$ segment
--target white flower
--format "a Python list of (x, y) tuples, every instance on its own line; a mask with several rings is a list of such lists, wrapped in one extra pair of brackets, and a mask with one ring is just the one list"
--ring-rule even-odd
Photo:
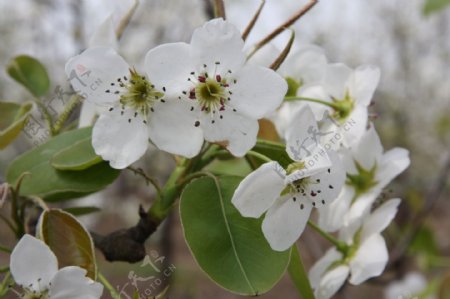
[(423, 293), (427, 287), (427, 282), (425, 278), (421, 273), (417, 272), (410, 272), (400, 281), (396, 281), (389, 284), (385, 290), (385, 299), (413, 299), (417, 298), (432, 299), (436, 298), (435, 296), (431, 295), (425, 297)]
[(388, 261), (388, 253), (385, 242), (381, 233), (389, 224), (395, 216), (401, 199), (391, 199), (383, 204), (355, 227), (342, 229), (339, 234), (339, 239), (344, 241), (347, 246), (344, 250), (333, 247), (327, 251), (325, 255), (320, 259), (316, 263), (310, 270), (309, 277), (311, 285), (315, 290), (316, 299), (327, 299), (332, 297), (344, 283), (350, 274), (349, 283), (358, 285), (370, 278), (380, 275), (383, 271)]
[[(166, 96), (175, 100), (160, 107), (158, 117), (150, 118), (149, 123), (156, 129), (150, 131), (150, 137), (160, 149), (189, 157), (196, 156), (204, 140), (223, 144), (234, 156), (242, 156), (255, 145), (258, 128), (258, 120), (278, 107), (283, 99), (287, 89), (287, 84), (280, 76), (270, 69), (260, 66), (245, 64), (246, 57), (243, 51), (244, 43), (238, 30), (230, 23), (221, 19), (214, 19), (194, 31), (190, 44), (182, 43), (164, 44), (153, 49), (146, 54), (145, 67), (157, 89), (167, 87)], [(169, 136), (177, 136), (176, 141)]]
[[(159, 109), (166, 101), (164, 95), (165, 87), (158, 89), (143, 75), (130, 67), (112, 48), (102, 47), (89, 48), (81, 54), (70, 59), (66, 65), (66, 73), (71, 80), (72, 86), (85, 98), (101, 107), (102, 112), (94, 126), (92, 136), (92, 143), (96, 153), (106, 160), (110, 161), (110, 165), (115, 168), (124, 168), (137, 160), (144, 154), (148, 147), (149, 131), (158, 129), (149, 124), (149, 117), (158, 119)], [(184, 141), (178, 136), (174, 134), (167, 137), (174, 141)], [(177, 115), (172, 115), (172, 120), (176, 119)]]
[(366, 131), (358, 144), (348, 150), (344, 149), (341, 151), (347, 175), (347, 181), (337, 199), (332, 203), (319, 211), (319, 226), (325, 230), (331, 232), (336, 231), (344, 225), (349, 225), (357, 219), (363, 217), (369, 212), (372, 204), (382, 191), (391, 181), (408, 167), (410, 163), (409, 153), (406, 149), (400, 148), (395, 148), (383, 153), (383, 148), (379, 137), (373, 125)]
[[(368, 107), (380, 78), (380, 72), (378, 68), (374, 66), (361, 66), (353, 70), (341, 63), (329, 64), (326, 68), (325, 75), (322, 83), (302, 89), (299, 96), (307, 98), (318, 99), (330, 103), (334, 108), (328, 107), (322, 104), (307, 102), (313, 109), (316, 119), (320, 119), (324, 116), (324, 112), (328, 111), (332, 121), (328, 121), (321, 130), (334, 132), (343, 136), (342, 142), (337, 143), (338, 147), (342, 143), (348, 147), (356, 144), (365, 132), (368, 120)], [(327, 136), (323, 142), (328, 143), (327, 139), (332, 138), (335, 134)]]
[[(308, 45), (289, 55), (278, 71), (288, 82), (288, 91), (286, 96), (291, 97), (300, 96), (302, 90), (312, 85), (321, 83), (324, 79), (327, 63), (327, 59), (322, 48), (314, 45)], [(293, 118), (305, 104), (300, 101), (285, 101), (282, 105), (270, 118), (274, 123), (279, 135), (284, 137), (286, 131)]]
[(11, 255), (10, 267), (11, 273), (16, 283), (24, 288), (25, 293), (23, 298), (62, 299), (97, 299), (102, 295), (103, 287), (100, 283), (96, 283), (86, 276), (86, 270), (76, 266), (70, 266), (62, 268), (58, 270), (58, 265), (57, 258), (45, 243), (29, 235), (24, 235), (14, 249)]
[(313, 207), (321, 208), (336, 198), (345, 180), (345, 174), (338, 156), (333, 152), (327, 152), (310, 137), (310, 130), (318, 130), (311, 110), (306, 107), (299, 112), (287, 133), (287, 154), (295, 161), (288, 166), (286, 171), (276, 162), (269, 162), (264, 164), (245, 178), (235, 191), (232, 202), (243, 216), (258, 218), (267, 211), (262, 226), (263, 233), (273, 249), (279, 251), (286, 250), (296, 241), (303, 231), (308, 220)]

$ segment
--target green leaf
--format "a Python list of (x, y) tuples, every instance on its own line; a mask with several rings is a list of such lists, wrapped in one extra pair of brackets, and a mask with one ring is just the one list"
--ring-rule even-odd
[[(294, 162), (289, 156), (286, 151), (285, 145), (280, 143), (259, 139), (256, 144), (252, 150), (265, 156), (273, 160), (278, 162), (282, 167), (287, 168), (288, 165)], [(252, 157), (258, 166), (266, 162)]]
[(105, 161), (83, 170), (77, 171), (64, 171), (55, 169), (50, 162), (55, 154), (70, 147), (74, 144), (89, 137), (92, 130), (91, 128), (84, 128), (64, 133), (53, 138), (46, 143), (32, 150), (25, 153), (14, 160), (9, 166), (6, 173), (6, 178), (8, 183), (15, 185), (19, 177), (26, 172), (31, 173), (22, 182), (20, 191), (22, 196), (35, 195), (40, 197), (47, 201), (57, 201), (79, 197), (91, 193), (101, 190), (111, 183), (116, 179), (120, 172), (119, 170), (113, 169)]
[(61, 170), (84, 170), (90, 167), (103, 161), (100, 156), (97, 156), (92, 146), (91, 137), (87, 137), (60, 151), (54, 154), (51, 161), (51, 165), (55, 168)]
[(45, 68), (39, 61), (32, 57), (25, 55), (21, 55), (12, 59), (9, 63), (6, 68), (9, 75), (16, 81), (20, 84), (24, 86), (27, 90), (37, 97), (43, 96), (48, 92), (50, 85), (49, 77)]
[(423, 14), (425, 15), (429, 15), (440, 11), (447, 7), (449, 4), (450, 6), (450, 0), (426, 0), (423, 7)]
[(75, 216), (80, 216), (89, 214), (101, 211), (101, 209), (97, 207), (93, 206), (86, 206), (82, 207), (72, 207), (63, 209), (64, 211), (69, 213)]
[(303, 299), (315, 299), (315, 297), (310, 284), (308, 276), (304, 268), (301, 258), (300, 254), (296, 245), (294, 244), (291, 250), (291, 259), (288, 267), (288, 271), (292, 281), (298, 290)]
[(278, 252), (272, 250), (262, 233), (261, 228), (262, 219), (244, 218), (231, 203), (231, 198), (241, 179), (237, 177), (226, 176), (219, 178), (203, 177), (192, 182), (185, 188), (182, 194), (180, 204), (180, 214), (186, 241), (193, 255), (200, 266), (212, 280), (222, 287), (234, 293), (245, 295), (256, 295), (264, 293), (271, 289), (284, 273), (288, 264), (290, 251)]
[(78, 266), (87, 270), (87, 276), (95, 280), (97, 275), (97, 268), (95, 258), (94, 244), (90, 235), (80, 222), (74, 217), (68, 213), (58, 209), (52, 209), (42, 212), (39, 222), (38, 233), (41, 239), (47, 244), (58, 259), (58, 263), (60, 268), (68, 266)]
[(27, 120), (31, 112), (33, 105), (31, 102), (27, 102), (21, 105), (16, 103), (8, 102), (0, 102), (0, 149), (4, 148), (8, 145), (19, 135)]

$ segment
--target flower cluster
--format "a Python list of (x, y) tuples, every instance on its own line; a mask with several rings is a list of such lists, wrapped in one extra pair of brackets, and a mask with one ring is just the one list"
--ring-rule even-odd
[(92, 142), (95, 152), (115, 168), (125, 168), (139, 159), (147, 150), (149, 141), (161, 150), (188, 158), (198, 156), (205, 141), (222, 145), (235, 157), (243, 157), (255, 144), (259, 128), (258, 119), (270, 117), (285, 143), (290, 162), (282, 165), (276, 161), (267, 162), (248, 175), (235, 191), (231, 202), (244, 217), (260, 218), (264, 215), (262, 230), (272, 249), (278, 251), (288, 250), (302, 234), (313, 210), (318, 209), (318, 226), (311, 225), (325, 234), (338, 232), (333, 246), (310, 270), (310, 279), (318, 299), (330, 298), (350, 276), (349, 283), (358, 284), (382, 272), (388, 260), (386, 245), (381, 233), (395, 217), (400, 199), (390, 199), (373, 211), (374, 204), (387, 185), (409, 165), (408, 151), (400, 148), (384, 151), (368, 112), (380, 75), (379, 68), (372, 66), (361, 66), (353, 70), (341, 63), (329, 63), (322, 49), (315, 46), (308, 46), (291, 55), (278, 72), (254, 63), (248, 65), (240, 32), (230, 23), (221, 19), (215, 19), (195, 30), (189, 44), (180, 42), (160, 45), (148, 51), (142, 67), (131, 66), (110, 46), (101, 45), (93, 46), (68, 61), (66, 71), (75, 90), (95, 106), (99, 116), (93, 128)]
[(408, 150), (397, 148), (384, 152), (380, 140), (370, 119), (368, 109), (380, 77), (379, 68), (372, 66), (362, 66), (352, 70), (343, 64), (329, 64), (321, 48), (309, 46), (292, 55), (279, 71), (285, 78), (289, 86), (285, 102), (271, 117), (280, 135), (286, 142), (286, 150), (293, 162), (284, 169), (275, 162), (266, 163), (245, 178), (235, 192), (232, 202), (243, 216), (258, 218), (266, 212), (262, 226), (263, 233), (274, 250), (284, 251), (293, 245), (305, 228), (313, 207), (318, 209), (318, 228), (324, 232), (338, 232), (334, 245), (311, 269), (310, 278), (317, 298), (323, 299), (332, 298), (350, 274), (350, 283), (359, 284), (370, 278), (382, 274), (388, 259), (387, 248), (381, 233), (395, 216), (400, 199), (391, 199), (372, 212), (373, 206), (387, 185), (410, 165)]
[(149, 140), (162, 150), (189, 158), (196, 156), (200, 151), (204, 140), (220, 144), (227, 148), (233, 155), (241, 157), (255, 145), (258, 128), (258, 119), (272, 112), (280, 105), (287, 90), (287, 84), (280, 75), (270, 69), (245, 63), (244, 43), (238, 30), (230, 23), (221, 19), (216, 19), (208, 22), (194, 32), (190, 43), (174, 43), (160, 45), (147, 53), (143, 67), (144, 72), (129, 66), (115, 50), (109, 47), (92, 47), (67, 62), (66, 73), (78, 75), (70, 81), (76, 91), (99, 107), (100, 115), (94, 126), (92, 140), (94, 151), (115, 168), (124, 168), (139, 159), (147, 149)]

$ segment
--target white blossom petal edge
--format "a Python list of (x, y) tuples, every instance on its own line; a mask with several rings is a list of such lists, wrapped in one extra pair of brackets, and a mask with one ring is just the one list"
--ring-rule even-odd
[(92, 280), (86, 276), (86, 270), (75, 266), (65, 267), (58, 270), (57, 258), (46, 244), (40, 240), (30, 235), (24, 235), (14, 249), (11, 255), (10, 267), (11, 273), (16, 283), (22, 286), (25, 292), (24, 298), (30, 298), (26, 296), (33, 298), (66, 299), (97, 299), (101, 297), (103, 290), (103, 285)]

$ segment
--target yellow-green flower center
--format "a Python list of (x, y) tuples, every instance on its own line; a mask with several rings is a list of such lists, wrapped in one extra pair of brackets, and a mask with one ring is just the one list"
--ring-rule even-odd
[(378, 165), (375, 163), (372, 168), (368, 170), (364, 168), (355, 160), (355, 164), (358, 174), (347, 174), (347, 179), (346, 183), (354, 188), (357, 196), (358, 195), (365, 193), (378, 183), (375, 179), (376, 170)]
[(354, 101), (351, 96), (349, 92), (347, 90), (343, 99), (339, 99), (333, 98), (333, 106), (334, 112), (332, 116), (332, 117), (341, 123), (344, 123), (349, 116), (353, 110), (354, 106)]

